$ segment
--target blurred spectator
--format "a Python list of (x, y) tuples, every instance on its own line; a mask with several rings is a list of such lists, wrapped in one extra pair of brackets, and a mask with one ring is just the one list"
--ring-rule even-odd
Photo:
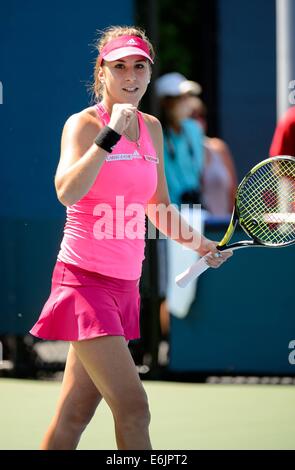
[(199, 97), (195, 96), (194, 87), (188, 90), (191, 95), (189, 99), (190, 111), (190, 117), (196, 120), (202, 127), (205, 135), (204, 144), (205, 158), (205, 162), (202, 180), (202, 204), (208, 211), (214, 215), (222, 216), (231, 213), (234, 202), (237, 185), (237, 177), (234, 162), (229, 148), (225, 142), (218, 138), (210, 138), (206, 136), (207, 132), (207, 110), (205, 105)]
[[(176, 72), (166, 74), (157, 79), (155, 84), (160, 106), (160, 120), (163, 127), (164, 141), (164, 153), (165, 171), (171, 202), (179, 206), (181, 203), (192, 204), (201, 202), (200, 192), (204, 155), (203, 141), (204, 137), (201, 126), (192, 119), (188, 118), (190, 111), (189, 101), (190, 97), (189, 92), (193, 84), (182, 75)], [(160, 311), (160, 320), (162, 340), (160, 344), (160, 350), (166, 350), (165, 355), (168, 356), (170, 319), (168, 304), (165, 299), (161, 304)], [(160, 247), (162, 260), (162, 265), (167, 265), (167, 243), (162, 243)], [(158, 360), (164, 365), (168, 359), (163, 358)], [(195, 92), (201, 92), (200, 86), (194, 88)], [(167, 284), (166, 278), (166, 284), (164, 290), (166, 296)]]
[(160, 98), (160, 120), (163, 126), (164, 140), (165, 170), (171, 202), (178, 205), (182, 203), (191, 204), (197, 204), (201, 202), (200, 192), (201, 186), (201, 177), (203, 170), (203, 132), (200, 126), (192, 119), (188, 119), (189, 111), (189, 102), (190, 98), (187, 89), (190, 82), (181, 74), (175, 72), (166, 74), (157, 79), (155, 84), (157, 96)]
[(275, 130), (272, 142), (270, 149), (270, 156), (285, 155), (295, 156), (295, 105), (294, 107), (289, 108), (282, 118), (279, 121)]

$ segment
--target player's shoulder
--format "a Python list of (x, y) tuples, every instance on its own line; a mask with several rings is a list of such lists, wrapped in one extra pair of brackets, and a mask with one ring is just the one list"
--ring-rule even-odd
[(84, 109), (73, 114), (68, 117), (65, 123), (65, 125), (70, 126), (81, 126), (83, 127), (87, 125), (99, 125), (100, 123), (97, 113), (93, 106)]
[(160, 121), (153, 115), (141, 112), (143, 118), (146, 124), (148, 124), (148, 126), (159, 131), (163, 130), (162, 129), (162, 127)]
[(161, 124), (158, 118), (153, 115), (147, 113), (141, 112), (141, 114), (145, 122), (156, 127), (161, 127)]
[(71, 115), (66, 119), (63, 130), (63, 133), (73, 133), (81, 135), (86, 135), (91, 134), (95, 131), (96, 132), (100, 129), (101, 125), (100, 120), (99, 120), (94, 107), (89, 107)]

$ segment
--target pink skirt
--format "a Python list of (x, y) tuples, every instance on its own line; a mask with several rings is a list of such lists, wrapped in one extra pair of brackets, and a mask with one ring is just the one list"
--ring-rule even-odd
[(115, 278), (88, 271), (73, 265), (57, 260), (53, 271), (51, 293), (45, 304), (38, 320), (30, 331), (31, 334), (42, 339), (51, 340), (78, 341), (106, 335), (124, 336), (128, 340), (140, 338), (139, 319), (140, 304), (139, 285), (139, 280), (127, 280)]

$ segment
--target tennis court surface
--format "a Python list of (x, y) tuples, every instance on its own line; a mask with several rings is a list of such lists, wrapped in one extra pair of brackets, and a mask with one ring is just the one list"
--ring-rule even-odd
[[(295, 449), (295, 387), (286, 385), (247, 385), (199, 384), (144, 381), (144, 386), (148, 394), (152, 416), (151, 429), (151, 436), (154, 449)], [(1, 424), (0, 435), (0, 449), (37, 449), (40, 441), (53, 413), (61, 384), (53, 381), (38, 381), (1, 378), (0, 383), (1, 398), (0, 405)], [(82, 437), (78, 449), (116, 449), (112, 416), (106, 404), (102, 403), (98, 408), (95, 416)]]

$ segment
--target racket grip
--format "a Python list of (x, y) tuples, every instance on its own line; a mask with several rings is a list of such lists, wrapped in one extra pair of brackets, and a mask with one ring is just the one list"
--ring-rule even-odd
[(186, 270), (180, 274), (176, 276), (175, 281), (178, 286), (182, 288), (186, 287), (191, 281), (195, 279), (208, 269), (209, 267), (205, 261), (206, 257), (205, 256), (192, 265)]

